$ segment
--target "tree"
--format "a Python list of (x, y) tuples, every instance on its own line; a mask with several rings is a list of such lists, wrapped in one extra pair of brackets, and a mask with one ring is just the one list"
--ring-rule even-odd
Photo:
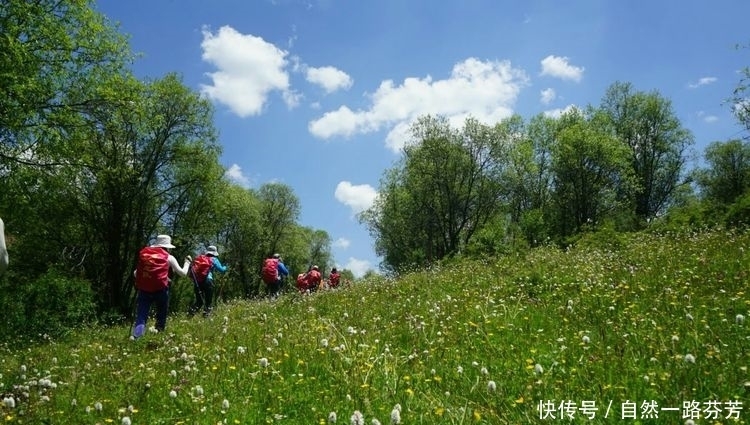
[(617, 189), (628, 183), (628, 150), (602, 126), (603, 118), (599, 113), (587, 116), (580, 110), (574, 110), (563, 115), (559, 120), (556, 144), (553, 149), (552, 169), (554, 176), (552, 197), (556, 216), (557, 234), (564, 237), (570, 236), (583, 230), (585, 225), (595, 226), (610, 213), (616, 210), (620, 205)]
[(696, 181), (700, 188), (702, 196), (705, 200), (727, 206), (731, 204), (741, 196), (747, 192), (750, 187), (750, 143), (736, 139), (725, 142), (713, 142), (706, 148), (704, 157), (709, 167), (697, 171)]
[(384, 267), (392, 271), (401, 271), (413, 266), (422, 266), (445, 257), (457, 254), (467, 245), (472, 237), (494, 214), (502, 194), (498, 179), (503, 167), (502, 159), (507, 149), (508, 139), (503, 127), (492, 128), (468, 118), (460, 131), (453, 129), (445, 118), (427, 116), (419, 118), (412, 128), (413, 143), (404, 148), (404, 158), (384, 175), (378, 197), (373, 207), (359, 216), (375, 238), (376, 252), (384, 257)]
[(660, 96), (658, 92), (647, 93), (634, 91), (630, 83), (616, 82), (609, 87), (602, 101), (601, 108), (611, 122), (614, 135), (630, 149), (630, 165), (636, 184), (629, 189), (627, 195), (631, 202), (635, 216), (642, 220), (650, 219), (663, 212), (671, 204), (680, 185), (685, 183), (684, 178), (687, 150), (693, 142), (693, 135), (681, 125), (672, 108), (670, 101)]
[(294, 193), (290, 186), (280, 183), (266, 183), (259, 188), (258, 196), (261, 203), (260, 212), (260, 217), (262, 229), (262, 242), (261, 246), (265, 256), (269, 256), (279, 251), (283, 238), (292, 232), (300, 213), (300, 205), (299, 200)]

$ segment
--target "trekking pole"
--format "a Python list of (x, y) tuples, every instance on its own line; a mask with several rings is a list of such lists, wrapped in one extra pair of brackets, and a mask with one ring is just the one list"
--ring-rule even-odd
[(131, 323), (128, 329), (129, 329), (128, 337), (134, 336), (133, 335), (133, 334), (135, 326), (137, 303), (138, 288), (134, 288), (134, 294), (131, 301), (132, 308), (128, 308), (132, 311), (132, 317), (128, 318), (131, 322)]

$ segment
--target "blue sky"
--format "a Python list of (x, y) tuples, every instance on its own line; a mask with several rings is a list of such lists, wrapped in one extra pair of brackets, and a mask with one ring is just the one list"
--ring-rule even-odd
[(725, 101), (739, 80), (738, 70), (750, 65), (750, 49), (736, 50), (737, 43), (750, 43), (747, 27), (750, 5), (747, 0), (704, 1), (508, 0), (128, 0), (98, 0), (97, 9), (119, 25), (122, 32), (130, 35), (131, 48), (142, 55), (133, 67), (138, 77), (159, 78), (172, 71), (181, 74), (186, 85), (210, 98), (216, 107), (215, 122), (223, 149), (222, 162), (230, 179), (252, 189), (273, 180), (290, 185), (302, 203), (300, 224), (326, 230), (332, 238), (335, 261), (359, 275), (380, 263), (366, 228), (358, 223), (355, 214), (372, 204), (384, 169), (392, 166), (406, 140), (406, 128), (417, 117), (427, 113), (447, 115), (458, 128), (468, 114), (489, 123), (516, 113), (528, 118), (539, 113), (556, 114), (570, 106), (598, 105), (607, 87), (616, 81), (631, 82), (638, 91), (656, 91), (672, 101), (676, 114), (695, 137), (697, 154), (710, 142), (742, 136)]

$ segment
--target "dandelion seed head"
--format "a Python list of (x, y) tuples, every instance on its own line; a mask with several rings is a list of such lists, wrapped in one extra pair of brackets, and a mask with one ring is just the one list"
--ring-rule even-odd
[(121, 421), (121, 425), (130, 425), (132, 424), (131, 420), (128, 416), (124, 416)]
[(336, 412), (332, 411), (331, 411), (328, 416), (328, 423), (333, 424), (335, 424), (337, 420), (337, 417)]
[(488, 380), (487, 387), (488, 391), (492, 392), (496, 391), (496, 385), (495, 381), (491, 380), (489, 382)]
[(363, 415), (359, 410), (355, 410), (350, 419), (350, 424), (353, 425), (364, 425), (364, 419)]
[(103, 406), (101, 402), (96, 402), (94, 405), (94, 409), (99, 412), (101, 412), (103, 410)]
[(542, 374), (544, 371), (543, 367), (539, 364), (535, 364), (534, 370), (535, 374)]
[(583, 343), (585, 344), (589, 344), (590, 342), (590, 337), (586, 335), (585, 334), (582, 338)]
[(225, 398), (222, 402), (222, 409), (226, 410), (229, 409), (230, 404), (228, 400), (226, 399)]
[(176, 370), (171, 370), (170, 372), (170, 376), (174, 378), (175, 376), (176, 378), (177, 374)]
[(269, 366), (269, 362), (268, 359), (264, 357), (264, 358), (259, 359), (258, 362), (260, 366), (261, 367), (265, 368)]
[(738, 324), (740, 324), (744, 323), (745, 317), (745, 316), (741, 314), (737, 314), (735, 318), (735, 322)]
[(177, 392), (175, 390), (171, 390), (169, 393), (169, 396), (172, 398), (176, 398), (177, 396)]
[(481, 374), (485, 376), (487, 376), (489, 373), (487, 368), (486, 367), (482, 367), (480, 371)]
[(695, 357), (691, 354), (689, 353), (684, 356), (684, 358), (685, 362), (693, 364), (695, 363)]

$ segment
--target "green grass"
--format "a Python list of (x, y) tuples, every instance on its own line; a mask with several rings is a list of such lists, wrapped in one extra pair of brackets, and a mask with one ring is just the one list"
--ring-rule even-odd
[[(466, 424), (571, 423), (559, 417), (568, 405), (577, 423), (686, 423), (684, 404), (694, 402), (699, 414), (696, 423), (746, 423), (750, 359), (750, 299), (747, 295), (750, 233), (712, 231), (704, 233), (624, 236), (609, 249), (536, 249), (527, 255), (482, 261), (464, 261), (390, 281), (382, 280), (307, 297), (289, 294), (276, 301), (245, 301), (218, 306), (212, 318), (171, 316), (165, 332), (130, 342), (126, 327), (82, 330), (66, 339), (28, 348), (1, 347), (0, 392), (15, 399), (15, 408), (3, 407), (0, 423), (51, 424), (121, 424), (126, 415), (132, 424), (326, 424), (332, 411), (345, 424), (357, 410), (367, 423), (391, 424), (392, 411), (399, 405), (401, 424)], [(643, 409), (649, 401), (657, 404), (658, 419), (646, 419)], [(726, 419), (732, 401), (742, 402), (738, 420)], [(592, 403), (598, 408), (592, 420), (580, 409)], [(635, 409), (635, 417), (621, 418), (630, 406)], [(718, 407), (717, 420), (711, 419), (711, 408)], [(551, 411), (556, 419), (540, 418)], [(679, 411), (660, 411), (663, 406)]]

